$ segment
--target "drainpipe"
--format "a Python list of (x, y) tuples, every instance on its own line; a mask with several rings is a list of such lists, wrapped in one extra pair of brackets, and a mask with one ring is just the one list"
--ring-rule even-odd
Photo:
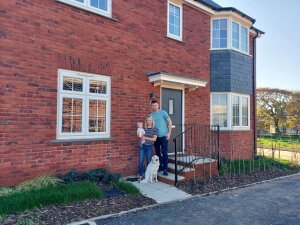
[(253, 50), (253, 78), (253, 109), (254, 113), (253, 114), (254, 118), (253, 121), (254, 139), (254, 155), (257, 155), (257, 121), (256, 104), (256, 38), (257, 38), (259, 34), (258, 30), (256, 30), (256, 35), (253, 39), (253, 46), (252, 44)]

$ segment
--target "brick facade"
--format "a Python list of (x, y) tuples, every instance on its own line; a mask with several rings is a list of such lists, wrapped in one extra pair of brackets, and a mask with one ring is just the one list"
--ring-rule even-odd
[[(134, 0), (130, 1), (121, 0), (113, 1), (112, 19), (107, 18), (50, 0), (10, 0), (0, 2), (1, 39), (0, 72), (1, 79), (0, 94), (1, 98), (0, 123), (0, 185), (13, 185), (43, 173), (64, 173), (75, 167), (78, 171), (101, 167), (106, 167), (111, 171), (128, 175), (137, 173), (138, 161), (138, 154), (136, 134), (136, 122), (144, 119), (150, 111), (148, 94), (154, 91), (158, 100), (160, 96), (160, 87), (154, 87), (148, 80), (147, 71), (165, 71), (199, 79), (210, 80), (210, 16), (183, 3), (183, 43), (166, 37), (167, 17), (167, 1)], [(64, 69), (102, 75), (111, 76), (111, 140), (52, 143), (56, 138), (58, 69)], [(185, 123), (210, 124), (210, 87), (209, 82), (206, 87), (200, 87), (193, 91), (185, 90)], [(240, 138), (246, 138), (242, 134)]]

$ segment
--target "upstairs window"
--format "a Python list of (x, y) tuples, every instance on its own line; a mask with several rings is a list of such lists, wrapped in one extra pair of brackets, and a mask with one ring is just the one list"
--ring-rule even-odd
[(110, 134), (110, 77), (98, 75), (81, 73), (77, 72), (61, 70), (59, 74), (58, 109), (58, 116), (57, 139), (72, 139), (95, 138), (108, 138)]
[(248, 28), (235, 21), (232, 21), (232, 19), (214, 19), (216, 20), (212, 20), (212, 42), (211, 40), (212, 49), (234, 49), (244, 53), (249, 53), (249, 49), (248, 44), (249, 46), (248, 35), (249, 35)]
[(170, 37), (178, 40), (182, 40), (182, 7), (172, 2), (169, 2), (168, 5), (168, 37)]
[(215, 48), (227, 48), (227, 20), (225, 19), (222, 19), (218, 20), (213, 20), (212, 33), (212, 47)]
[(57, 0), (57, 1), (65, 3), (82, 9), (93, 12), (94, 13), (106, 16), (111, 17), (111, 6), (112, 0)]

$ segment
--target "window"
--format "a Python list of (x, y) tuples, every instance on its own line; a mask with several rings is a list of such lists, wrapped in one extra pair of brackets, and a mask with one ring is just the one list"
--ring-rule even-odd
[(110, 77), (90, 74), (61, 70), (59, 72), (58, 110), (57, 135), (57, 139), (68, 139), (91, 138), (105, 138), (109, 137), (110, 133)]
[(233, 21), (230, 19), (214, 19), (216, 20), (212, 20), (212, 49), (218, 49), (231, 48), (248, 54), (249, 49), (248, 46), (249, 45), (248, 40), (248, 28), (235, 21)]
[(227, 94), (216, 94), (212, 95), (212, 124), (216, 125), (220, 125), (222, 127), (227, 127)]
[(220, 125), (220, 129), (225, 130), (246, 129), (250, 129), (249, 124), (249, 119), (250, 121), (249, 114), (249, 96), (244, 95), (240, 95), (233, 93), (217, 93), (211, 95), (211, 125)]
[(181, 6), (171, 2), (169, 2), (168, 7), (168, 36), (175, 39), (182, 40), (182, 8)]
[(212, 44), (213, 48), (227, 48), (227, 21), (226, 19), (223, 19), (219, 20), (213, 20), (213, 30), (212, 28), (213, 37)]
[(233, 22), (232, 23), (232, 47), (237, 48), (238, 50), (239, 46), (239, 25), (237, 23)]
[(94, 13), (106, 16), (111, 17), (111, 6), (112, 0), (58, 0), (58, 1), (74, 6), (85, 10), (90, 11)]

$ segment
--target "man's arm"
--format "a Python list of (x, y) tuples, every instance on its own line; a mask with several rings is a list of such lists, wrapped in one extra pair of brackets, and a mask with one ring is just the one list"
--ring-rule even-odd
[(166, 139), (169, 140), (171, 135), (172, 127), (172, 122), (170, 118), (167, 119), (168, 128), (168, 132), (166, 136)]

